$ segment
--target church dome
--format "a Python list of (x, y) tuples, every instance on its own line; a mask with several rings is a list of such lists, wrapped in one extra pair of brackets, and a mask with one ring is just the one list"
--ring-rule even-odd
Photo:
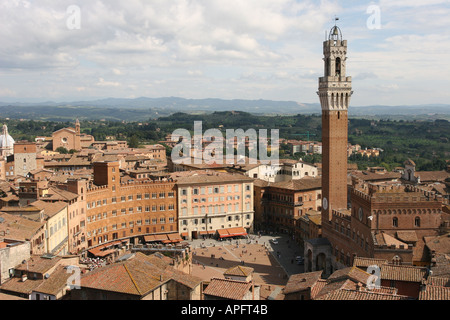
[(8, 134), (8, 130), (6, 125), (3, 125), (3, 132), (1, 136), (0, 134), (0, 148), (4, 149), (7, 148), (13, 148), (13, 146), (15, 142), (13, 138)]

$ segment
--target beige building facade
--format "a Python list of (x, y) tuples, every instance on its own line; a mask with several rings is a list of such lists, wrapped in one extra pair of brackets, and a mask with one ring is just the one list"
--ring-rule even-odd
[(187, 239), (194, 239), (202, 237), (212, 237), (220, 230), (232, 228), (238, 228), (245, 229), (246, 232), (253, 232), (253, 226), (254, 213), (253, 202), (253, 179), (238, 174), (234, 174), (204, 171), (194, 171), (174, 174), (171, 177), (176, 181), (178, 196), (179, 220), (179, 229), (181, 236)]

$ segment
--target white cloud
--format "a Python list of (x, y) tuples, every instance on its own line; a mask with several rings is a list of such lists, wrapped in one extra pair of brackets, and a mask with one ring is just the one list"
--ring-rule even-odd
[[(46, 99), (77, 94), (81, 98), (111, 95), (117, 96), (180, 95), (184, 92), (188, 97), (261, 98), (318, 102), (316, 94), (317, 78), (323, 73), (322, 50), (323, 32), (330, 29), (334, 15), (341, 16), (340, 24), (349, 42), (348, 73), (354, 76), (355, 87), (361, 90), (353, 103), (364, 104), (369, 97), (375, 97), (384, 84), (398, 84), (394, 101), (410, 100), (409, 87), (429, 86), (429, 90), (444, 99), (444, 86), (436, 80), (449, 73), (449, 64), (437, 63), (449, 59), (448, 17), (450, 13), (448, 1), (380, 0), (382, 29), (371, 31), (366, 28), (366, 5), (352, 1), (326, 0), (319, 1), (307, 0), (152, 0), (77, 0), (76, 5), (80, 7), (81, 30), (68, 30), (66, 8), (75, 2), (71, 0), (44, 0), (36, 1), (2, 0), (0, 4), (0, 44), (0, 69), (9, 71), (0, 73), (0, 85), (7, 83), (10, 90), (20, 96), (39, 94)], [(418, 75), (429, 82), (420, 81)], [(0, 91), (0, 99), (6, 95)]]
[(109, 81), (105, 81), (103, 78), (99, 78), (99, 80), (96, 84), (97, 86), (104, 87), (119, 87), (120, 85), (120, 83), (118, 82)]

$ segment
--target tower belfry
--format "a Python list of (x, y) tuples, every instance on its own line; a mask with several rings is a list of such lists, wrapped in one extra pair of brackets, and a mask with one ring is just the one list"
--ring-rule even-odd
[(330, 31), (328, 38), (323, 42), (324, 66), (324, 76), (319, 78), (319, 89), (318, 93), (322, 109), (322, 145), (323, 149), (322, 154), (322, 222), (325, 226), (330, 218), (332, 210), (347, 209), (347, 155), (348, 133), (348, 109), (352, 93), (352, 78), (346, 75), (347, 49), (347, 41), (343, 40), (342, 33), (339, 27), (336, 24)]

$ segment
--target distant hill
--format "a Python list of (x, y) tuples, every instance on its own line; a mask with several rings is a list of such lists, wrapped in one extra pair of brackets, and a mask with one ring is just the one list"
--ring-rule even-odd
[[(51, 101), (38, 103), (8, 103), (0, 102), (0, 114), (5, 117), (16, 119), (70, 120), (76, 117), (80, 119), (137, 121), (169, 115), (180, 111), (193, 114), (198, 113), (212, 113), (218, 111), (242, 111), (255, 114), (268, 115), (321, 114), (321, 108), (319, 103), (300, 103), (292, 101), (252, 100), (236, 99), (232, 100), (216, 99), (188, 99), (176, 97), (150, 98), (142, 97), (134, 99), (124, 99), (112, 98), (90, 101), (56, 102)], [(439, 118), (450, 119), (450, 105), (417, 105), (415, 106), (385, 106), (351, 107), (349, 111), (350, 117), (382, 118), (399, 119), (432, 119)]]
[(307, 113), (320, 112), (320, 104), (301, 104), (296, 102), (290, 101), (254, 100), (248, 100), (236, 99), (232, 100), (216, 99), (188, 99), (175, 97), (151, 98), (142, 97), (134, 99), (126, 99), (112, 98), (90, 101), (56, 102), (28, 103), (6, 103), (0, 102), (0, 106), (23, 107), (85, 107), (135, 109), (149, 109), (170, 112), (194, 112), (203, 111), (207, 112), (222, 111), (231, 111), (236, 110), (254, 113), (275, 114), (286, 114)]

